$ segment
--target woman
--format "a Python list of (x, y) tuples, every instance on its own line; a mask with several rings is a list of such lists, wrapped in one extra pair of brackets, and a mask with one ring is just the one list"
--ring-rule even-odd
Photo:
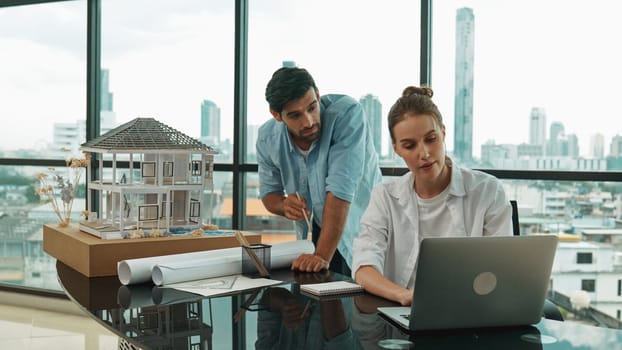
[(410, 87), (405, 88), (402, 96), (393, 105), (388, 116), (388, 124), (394, 150), (405, 162), (410, 171), (396, 180), (378, 185), (372, 193), (369, 205), (361, 220), (361, 231), (353, 245), (353, 278), (369, 292), (409, 306), (412, 300), (417, 257), (421, 240), (426, 237), (453, 236), (512, 235), (511, 207), (500, 182), (491, 175), (458, 166), (447, 157), (445, 142), (446, 133), (440, 112), (432, 100), (433, 92), (429, 87)]

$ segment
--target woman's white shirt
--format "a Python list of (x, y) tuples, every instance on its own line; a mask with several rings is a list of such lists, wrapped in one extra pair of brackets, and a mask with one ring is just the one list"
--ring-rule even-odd
[(471, 236), (494, 235), (512, 235), (511, 206), (500, 182), (497, 178), (482, 172), (460, 167), (454, 163), (445, 203), (446, 212), (439, 215), (451, 218), (444, 229), (433, 230), (429, 228), (424, 233), (420, 222), (418, 201), (414, 189), (414, 175), (410, 172), (395, 180), (377, 185), (373, 190), (368, 207), (361, 220), (361, 231), (353, 243), (353, 276), (361, 266), (373, 266), (388, 279), (406, 288), (412, 288), (413, 280), (419, 249), (420, 240), (425, 236)]

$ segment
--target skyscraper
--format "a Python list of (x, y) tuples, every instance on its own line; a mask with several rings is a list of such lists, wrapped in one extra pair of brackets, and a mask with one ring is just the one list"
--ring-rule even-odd
[(220, 108), (213, 102), (209, 100), (204, 100), (201, 106), (201, 141), (209, 145), (220, 145)]
[(562, 141), (565, 137), (564, 125), (560, 122), (553, 122), (550, 126), (550, 134), (548, 144), (547, 156), (559, 156), (563, 155), (562, 148)]
[(619, 158), (617, 157), (622, 157), (622, 137), (618, 134), (612, 138), (610, 146), (610, 152), (609, 156)]
[(101, 76), (100, 103), (100, 111), (113, 111), (113, 94), (109, 90), (109, 69), (102, 69), (100, 72)]
[(367, 122), (368, 125), (371, 130), (373, 141), (376, 151), (380, 156), (381, 152), (382, 116), (382, 107), (381, 103), (377, 97), (371, 94), (367, 94), (359, 100), (366, 114)]
[(544, 108), (536, 107), (532, 107), (530, 115), (530, 125), (529, 144), (531, 145), (540, 146), (541, 150), (540, 156), (544, 155), (545, 148), (546, 144), (546, 113)]
[(598, 159), (600, 158), (604, 158), (604, 136), (600, 133), (595, 133), (597, 134), (593, 134), (590, 138), (590, 155), (594, 158)]
[[(67, 152), (71, 152), (76, 155), (81, 144), (86, 141), (86, 123), (84, 119), (73, 122), (53, 123), (53, 141), (49, 146), (50, 150), (47, 152), (52, 158), (57, 157), (61, 157), (65, 158), (68, 156)], [(109, 89), (109, 73), (108, 69), (101, 69), (100, 74), (100, 135), (105, 133), (116, 127), (116, 114), (113, 110), (113, 94)]]
[(471, 8), (461, 8), (457, 10), (456, 21), (456, 50), (455, 73), (455, 110), (454, 155), (463, 162), (468, 164), (472, 162), (473, 138), (473, 77), (474, 55), (474, 16)]
[(579, 155), (579, 145), (578, 136), (575, 134), (568, 134), (567, 136), (566, 134), (567, 148), (567, 154), (564, 154), (570, 157), (577, 158)]
[(113, 110), (113, 94), (109, 88), (109, 69), (103, 69), (100, 71), (101, 77), (100, 102), (100, 135), (105, 133), (111, 130), (116, 127), (116, 114)]

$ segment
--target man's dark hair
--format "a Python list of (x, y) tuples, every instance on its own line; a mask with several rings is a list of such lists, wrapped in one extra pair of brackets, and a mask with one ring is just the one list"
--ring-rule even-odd
[(306, 69), (295, 67), (283, 67), (274, 72), (271, 79), (268, 83), (266, 88), (265, 95), (266, 99), (269, 104), (270, 108), (280, 114), (284, 106), (287, 102), (301, 98), (312, 88), (316, 91), (318, 91), (313, 78)]

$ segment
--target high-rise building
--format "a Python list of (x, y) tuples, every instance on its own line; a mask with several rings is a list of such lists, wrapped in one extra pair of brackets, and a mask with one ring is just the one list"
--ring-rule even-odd
[(252, 161), (256, 161), (256, 144), (258, 135), (259, 125), (248, 125), (247, 130), (246, 140), (247, 144), (246, 146), (247, 148), (247, 154), (249, 158), (249, 159), (246, 160)]
[(622, 136), (618, 135), (616, 135), (612, 138), (610, 146), (610, 152), (609, 156), (612, 157), (619, 158), (617, 157), (622, 157)]
[(105, 133), (111, 130), (116, 127), (116, 114), (113, 110), (113, 94), (109, 88), (109, 69), (102, 69), (101, 72), (100, 105), (100, 135)]
[(371, 131), (373, 142), (376, 151), (380, 156), (382, 149), (381, 150), (382, 121), (382, 105), (378, 98), (372, 94), (368, 94), (362, 97), (361, 97), (359, 101), (366, 114), (367, 124)]
[(101, 75), (100, 104), (100, 111), (113, 111), (113, 93), (110, 92), (109, 87), (109, 69), (103, 69), (100, 71)]
[(547, 150), (547, 156), (562, 156), (562, 141), (564, 138), (565, 133), (564, 130), (564, 125), (560, 122), (553, 122), (550, 126), (550, 131)]
[(201, 106), (201, 141), (208, 145), (216, 145), (216, 146), (220, 144), (220, 108), (213, 102), (209, 100), (204, 100)]
[(575, 134), (569, 134), (566, 136), (567, 148), (567, 154), (564, 155), (574, 158), (577, 158), (579, 155), (579, 145), (578, 136)]
[(539, 156), (544, 155), (544, 149), (546, 145), (546, 113), (544, 108), (536, 107), (532, 107), (530, 115), (530, 125), (529, 144), (539, 146), (541, 150)]
[(455, 111), (454, 154), (458, 159), (467, 164), (472, 162), (473, 138), (473, 86), (474, 46), (474, 16), (471, 8), (461, 8), (457, 10), (456, 21), (456, 50), (455, 73), (455, 101), (454, 105)]
[(590, 156), (593, 158), (604, 158), (604, 136), (600, 133), (595, 133), (597, 134), (593, 134), (590, 138)]
[[(74, 122), (58, 123), (53, 123), (53, 141), (50, 146), (49, 155), (52, 157), (61, 157), (66, 158), (69, 153), (77, 154), (80, 145), (86, 141), (86, 125), (85, 118)], [(100, 88), (100, 135), (112, 130), (116, 125), (116, 114), (113, 110), (113, 94), (109, 89), (109, 69), (102, 69), (100, 72), (101, 83)]]
[(297, 65), (295, 61), (291, 61), (285, 60), (287, 61), (282, 61), (282, 67), (297, 67)]

